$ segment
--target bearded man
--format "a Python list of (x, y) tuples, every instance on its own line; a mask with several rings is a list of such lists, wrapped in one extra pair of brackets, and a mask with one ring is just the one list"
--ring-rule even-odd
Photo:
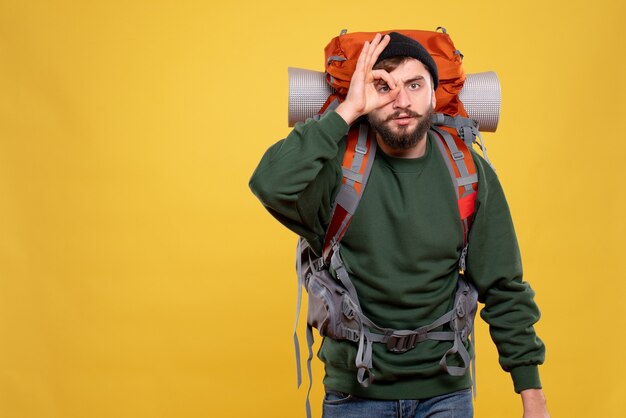
[[(432, 322), (451, 308), (459, 275), (457, 264), (463, 249), (463, 233), (454, 191), (444, 157), (436, 150), (435, 137), (429, 133), (438, 79), (437, 65), (420, 43), (393, 32), (364, 44), (345, 101), (319, 119), (298, 124), (291, 133), (268, 150), (250, 180), (250, 186), (269, 211), (281, 222), (306, 240), (316, 254), (320, 254), (333, 203), (342, 179), (342, 161), (349, 125), (366, 120), (374, 130), (378, 149), (365, 191), (341, 244), (340, 253), (365, 315), (375, 323), (392, 329), (413, 329)], [(486, 305), (480, 315), (490, 324), (492, 337), (498, 348), (502, 367), (511, 374), (515, 391), (521, 394), (525, 418), (548, 417), (537, 366), (544, 360), (544, 345), (534, 332), (533, 324), (539, 319), (539, 311), (533, 300), (534, 293), (522, 277), (520, 255), (508, 207), (496, 175), (480, 156), (472, 152), (479, 180), (476, 210), (470, 233), (465, 275), (478, 290), (479, 300)], [(443, 370), (438, 361), (450, 346), (450, 341), (423, 341), (402, 354), (390, 352), (381, 344), (373, 344), (374, 378), (366, 388), (355, 380), (355, 361), (358, 345), (350, 341), (325, 338), (318, 355), (325, 364), (323, 416), (327, 418), (432, 417), (473, 417), (470, 375), (452, 376)]]

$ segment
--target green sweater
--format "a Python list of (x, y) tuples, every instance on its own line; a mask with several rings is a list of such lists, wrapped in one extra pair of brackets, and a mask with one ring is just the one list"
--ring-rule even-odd
[[(451, 309), (458, 275), (458, 262), (463, 245), (463, 235), (455, 194), (449, 172), (433, 138), (429, 135), (425, 156), (414, 159), (393, 158), (378, 149), (365, 192), (341, 244), (341, 254), (358, 294), (364, 313), (380, 326), (401, 329), (413, 329), (430, 323)], [(498, 349), (501, 367), (511, 373), (516, 391), (541, 387), (537, 365), (544, 361), (544, 346), (532, 327), (541, 314), (533, 301), (534, 292), (522, 278), (520, 254), (509, 210), (501, 187), (493, 170), (481, 157), (473, 153), (479, 179), (476, 214), (469, 236), (466, 277), (476, 285), (483, 308), (480, 316), (489, 323), (491, 335)], [(274, 217), (290, 229), (307, 240), (319, 255), (340, 179), (345, 137), (349, 127), (337, 113), (330, 112), (318, 121), (312, 120), (297, 125), (287, 138), (278, 142), (266, 152), (250, 181), (250, 187)], [(328, 388), (362, 397), (380, 399), (423, 399), (471, 387), (470, 376), (452, 377), (440, 368), (439, 361), (452, 342), (425, 341), (403, 354), (390, 353), (383, 344), (374, 344), (373, 361), (375, 380), (368, 388), (361, 387), (356, 380), (355, 360), (357, 348), (355, 343), (325, 338), (318, 355), (324, 361), (326, 373), (324, 383)]]

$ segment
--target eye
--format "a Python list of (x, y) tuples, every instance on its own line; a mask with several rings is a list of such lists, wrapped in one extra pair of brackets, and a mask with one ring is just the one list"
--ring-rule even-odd
[(409, 84), (409, 88), (412, 90), (415, 90), (420, 88), (421, 86), (422, 85), (416, 82), (414, 83)]
[(389, 86), (387, 84), (381, 83), (378, 87), (378, 92), (383, 93), (389, 92), (390, 90)]

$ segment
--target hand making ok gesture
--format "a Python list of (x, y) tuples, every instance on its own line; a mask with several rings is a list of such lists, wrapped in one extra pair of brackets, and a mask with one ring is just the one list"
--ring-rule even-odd
[[(357, 118), (385, 105), (393, 101), (397, 94), (395, 81), (387, 71), (380, 69), (372, 70), (380, 54), (385, 48), (391, 39), (387, 34), (383, 37), (377, 33), (371, 42), (366, 41), (359, 56), (355, 70), (353, 74), (346, 98), (335, 110), (348, 124), (352, 124)], [(383, 93), (379, 91), (380, 86), (386, 86), (390, 88)]]

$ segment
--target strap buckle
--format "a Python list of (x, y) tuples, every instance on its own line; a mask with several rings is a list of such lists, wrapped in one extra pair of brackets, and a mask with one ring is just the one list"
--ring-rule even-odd
[(342, 311), (346, 318), (350, 319), (354, 319), (356, 315), (356, 311), (357, 309), (354, 305), (350, 300), (349, 296), (345, 293), (342, 299)]
[(394, 353), (403, 353), (412, 349), (415, 347), (418, 340), (418, 333), (414, 332), (409, 333), (411, 334), (398, 335), (400, 334), (391, 334), (386, 344), (387, 350)]
[(355, 151), (359, 153), (364, 155), (367, 154), (368, 149), (367, 146), (362, 146), (359, 144), (357, 144), (355, 148)]
[(352, 329), (344, 326), (341, 326), (343, 337), (344, 338), (350, 341), (354, 342), (359, 341), (360, 336), (360, 332), (357, 330)]

